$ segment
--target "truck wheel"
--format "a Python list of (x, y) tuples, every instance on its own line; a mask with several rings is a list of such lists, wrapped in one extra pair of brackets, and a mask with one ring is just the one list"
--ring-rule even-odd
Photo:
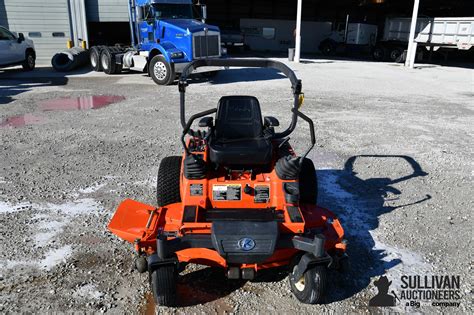
[(99, 46), (93, 46), (90, 50), (90, 62), (93, 70), (97, 72), (99, 72), (103, 70), (102, 65), (100, 58), (103, 47)]
[(151, 285), (155, 302), (163, 306), (176, 306), (176, 289), (177, 271), (174, 265), (161, 265), (151, 273)]
[(112, 68), (113, 68), (115, 67), (115, 63), (112, 63), (112, 55), (108, 48), (104, 48), (101, 53), (100, 56), (100, 61), (101, 67), (106, 74), (111, 74), (114, 72)]
[(317, 204), (317, 200), (318, 186), (316, 173), (314, 165), (312, 161), (308, 158), (304, 158), (299, 176), (300, 200), (301, 203), (306, 203), (315, 205)]
[(149, 65), (149, 73), (156, 84), (161, 85), (169, 85), (174, 81), (175, 75), (174, 69), (171, 66), (162, 55), (157, 55), (152, 58)]
[(395, 62), (400, 62), (402, 56), (403, 50), (401, 48), (397, 47), (396, 47), (390, 50), (389, 57), (390, 61)]
[(159, 169), (158, 173), (157, 184), (157, 202), (160, 207), (170, 204), (174, 203), (181, 202), (180, 189), (180, 175), (181, 171), (182, 157), (178, 156), (170, 156), (162, 159)]
[(376, 61), (384, 61), (386, 57), (386, 51), (384, 47), (376, 46), (378, 47), (375, 47), (372, 53), (373, 59)]
[[(327, 267), (321, 265), (317, 265), (309, 268), (303, 275), (300, 279), (296, 280), (292, 280), (293, 278), (290, 274), (289, 280), (291, 289), (296, 298), (301, 302), (307, 304), (318, 304), (322, 303), (325, 293), (326, 289), (327, 273)], [(296, 271), (298, 265), (295, 265), (292, 274)]]
[(336, 52), (336, 47), (334, 43), (328, 40), (322, 42), (319, 48), (323, 55), (327, 56), (331, 56), (335, 54)]
[(116, 74), (120, 73), (122, 69), (122, 65), (115, 62), (115, 55), (111, 48), (105, 47), (102, 51), (100, 55), (100, 63), (104, 73), (111, 75), (112, 74)]
[(33, 51), (29, 50), (27, 52), (26, 50), (25, 57), (26, 57), (24, 62), (23, 62), (22, 66), (25, 71), (30, 71), (34, 70), (35, 66), (35, 58), (36, 60), (35, 54)]

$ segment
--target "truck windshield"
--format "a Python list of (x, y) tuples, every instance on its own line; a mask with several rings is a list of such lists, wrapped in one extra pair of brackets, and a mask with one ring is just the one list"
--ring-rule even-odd
[(155, 14), (155, 18), (160, 19), (193, 19), (193, 14), (192, 5), (188, 4), (153, 4)]

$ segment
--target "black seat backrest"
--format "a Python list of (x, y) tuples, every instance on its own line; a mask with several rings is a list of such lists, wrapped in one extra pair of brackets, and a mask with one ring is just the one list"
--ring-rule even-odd
[(252, 96), (226, 96), (219, 99), (218, 108), (215, 125), (215, 133), (216, 139), (221, 140), (247, 139), (253, 139), (262, 137), (263, 133), (263, 126), (260, 105), (258, 99)]

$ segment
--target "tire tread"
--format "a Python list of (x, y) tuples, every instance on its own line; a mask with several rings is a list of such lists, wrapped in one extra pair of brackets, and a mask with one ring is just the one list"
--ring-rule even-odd
[(300, 202), (305, 203), (317, 205), (318, 186), (316, 171), (313, 162), (309, 158), (304, 158), (301, 169), (299, 177), (300, 197)]
[(177, 274), (176, 270), (175, 265), (164, 265), (159, 267), (152, 272), (151, 279), (152, 289), (154, 298), (156, 303), (163, 306), (176, 306), (176, 282)]
[(169, 204), (176, 203), (181, 201), (180, 188), (180, 178), (182, 157), (178, 156), (170, 156), (162, 159), (159, 167), (157, 181), (157, 202), (159, 207), (165, 206)]
[(296, 298), (301, 302), (307, 304), (319, 304), (323, 303), (325, 297), (327, 282), (327, 267), (322, 265), (311, 266), (304, 274), (305, 280), (305, 288), (301, 291), (297, 290), (295, 286), (290, 277), (289, 276), (290, 286), (292, 291)]

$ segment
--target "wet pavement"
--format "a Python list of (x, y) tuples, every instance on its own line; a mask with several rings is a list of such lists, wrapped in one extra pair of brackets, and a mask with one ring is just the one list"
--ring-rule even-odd
[(38, 108), (43, 111), (82, 110), (100, 109), (109, 105), (120, 102), (126, 99), (124, 96), (108, 95), (93, 95), (91, 96), (83, 96), (72, 98), (62, 98), (43, 101), (38, 103)]
[[(83, 96), (71, 98), (59, 98), (46, 100), (38, 102), (37, 110), (45, 112), (54, 111), (64, 111), (87, 110), (94, 110), (106, 107), (112, 104), (124, 101), (127, 97), (116, 95), (89, 95), (87, 96)], [(0, 121), (0, 128), (16, 128), (47, 123), (48, 121), (46, 118), (38, 116), (33, 113), (29, 113), (25, 114), (8, 117)]]
[(45, 123), (47, 120), (44, 118), (36, 116), (33, 114), (23, 114), (25, 115), (21, 115), (9, 117), (5, 119), (0, 122), (0, 128), (15, 128), (22, 127), (30, 125), (36, 125)]

